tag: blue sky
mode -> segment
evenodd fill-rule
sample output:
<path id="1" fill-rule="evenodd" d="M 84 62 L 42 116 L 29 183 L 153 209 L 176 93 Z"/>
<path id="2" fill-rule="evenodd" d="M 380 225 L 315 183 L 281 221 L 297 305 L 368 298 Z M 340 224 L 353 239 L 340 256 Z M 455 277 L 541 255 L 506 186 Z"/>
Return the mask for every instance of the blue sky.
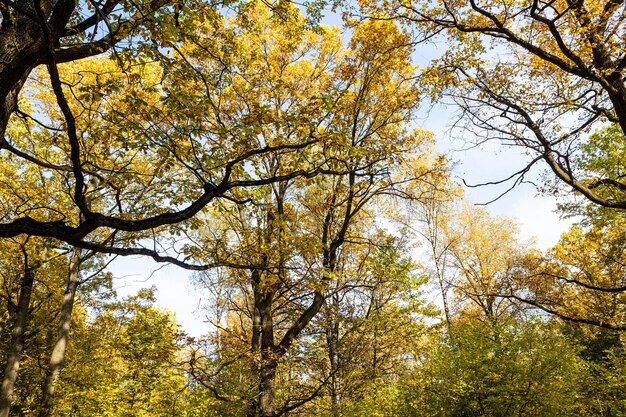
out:
<path id="1" fill-rule="evenodd" d="M 120 295 L 132 294 L 142 287 L 157 286 L 157 305 L 174 312 L 183 329 L 194 336 L 199 336 L 211 330 L 210 324 L 205 323 L 202 311 L 206 295 L 193 286 L 189 279 L 192 273 L 174 266 L 159 264 L 147 258 L 132 257 L 116 259 L 109 268 L 117 278 L 116 286 Z M 475 148 L 468 145 L 472 138 L 462 131 L 450 131 L 456 110 L 454 106 L 425 106 L 420 110 L 417 125 L 435 132 L 439 151 L 448 152 L 452 160 L 456 162 L 453 174 L 471 184 L 497 180 L 507 177 L 524 166 L 525 159 L 518 149 L 503 148 L 494 142 Z M 522 240 L 535 239 L 535 244 L 538 248 L 545 249 L 555 244 L 561 233 L 567 229 L 573 220 L 562 220 L 555 211 L 557 201 L 554 197 L 540 195 L 532 185 L 523 183 L 485 208 L 494 215 L 505 215 L 514 219 L 520 224 L 520 236 Z M 466 196 L 471 202 L 479 204 L 492 200 L 509 186 L 466 188 Z M 424 66 L 444 49 L 442 45 L 426 44 L 416 49 L 414 56 L 416 64 Z M 333 15 L 330 23 L 337 23 L 337 15 Z M 539 175 L 541 171 L 535 170 L 530 177 Z"/>
<path id="2" fill-rule="evenodd" d="M 112 263 L 109 269 L 116 277 L 116 287 L 120 296 L 131 294 L 144 287 L 157 286 L 157 305 L 173 312 L 182 328 L 193 336 L 201 336 L 211 330 L 211 326 L 205 322 L 203 311 L 207 295 L 193 286 L 190 279 L 191 272 L 171 265 L 157 263 L 148 258 L 136 257 L 119 258 Z M 449 152 L 452 159 L 457 162 L 454 172 L 459 179 L 463 178 L 469 183 L 478 183 L 495 180 L 506 177 L 523 166 L 525 160 L 518 150 L 502 148 L 494 142 L 478 148 L 463 149 L 468 147 L 463 138 L 451 135 L 449 129 L 453 108 L 434 107 L 421 120 L 422 127 L 432 130 L 436 133 L 438 148 L 442 151 Z M 527 184 L 522 184 L 503 196 L 497 201 L 486 206 L 487 211 L 495 215 L 504 215 L 515 219 L 520 224 L 520 239 L 525 240 L 534 239 L 537 248 L 546 249 L 555 244 L 560 236 L 571 224 L 573 220 L 562 220 L 555 211 L 557 202 L 555 198 L 538 194 L 534 186 Z M 471 202 L 479 204 L 492 200 L 500 194 L 505 187 L 481 187 L 477 188 L 466 188 L 466 196 Z"/>

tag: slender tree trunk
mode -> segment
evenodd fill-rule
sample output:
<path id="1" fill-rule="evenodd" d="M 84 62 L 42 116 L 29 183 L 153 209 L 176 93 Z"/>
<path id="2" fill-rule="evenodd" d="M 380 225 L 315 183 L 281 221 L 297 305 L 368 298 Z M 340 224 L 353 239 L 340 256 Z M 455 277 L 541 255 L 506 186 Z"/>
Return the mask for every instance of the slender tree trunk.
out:
<path id="1" fill-rule="evenodd" d="M 54 396 L 56 384 L 61 370 L 69 337 L 73 307 L 76 293 L 79 283 L 81 262 L 80 260 L 81 250 L 74 247 L 70 261 L 67 286 L 65 291 L 60 314 L 60 319 L 58 335 L 49 360 L 47 375 L 43 389 L 42 405 L 39 413 L 39 417 L 49 417 L 52 413 L 52 401 Z"/>
<path id="2" fill-rule="evenodd" d="M 447 288 L 445 288 L 443 283 L 441 279 L 439 279 L 439 283 L 440 289 L 442 295 L 442 299 L 446 323 L 448 330 L 452 329 L 451 328 L 451 315 L 449 307 L 448 299 L 447 294 Z"/>
<path id="3" fill-rule="evenodd" d="M 17 379 L 21 358 L 23 353 L 25 328 L 29 315 L 30 302 L 31 298 L 34 279 L 34 271 L 28 266 L 28 259 L 25 255 L 24 262 L 24 273 L 21 285 L 10 345 L 9 345 L 6 365 L 4 375 L 0 389 L 0 417 L 8 417 L 12 401 L 12 397 L 16 380 Z"/>
<path id="4" fill-rule="evenodd" d="M 434 262 L 436 279 L 441 293 L 445 317 L 448 330 L 449 332 L 451 328 L 451 316 L 448 298 L 448 285 L 446 282 L 447 256 L 449 247 L 446 243 L 445 238 L 441 235 L 442 231 L 442 224 L 445 220 L 441 219 L 443 210 L 439 203 L 431 201 L 426 208 L 425 217 L 426 215 L 426 232 L 425 236 L 430 244 Z"/>
<path id="5" fill-rule="evenodd" d="M 39 417 L 48 417 L 52 414 L 53 404 L 53 400 L 56 386 L 62 367 L 69 338 L 70 332 L 72 315 L 77 289 L 80 283 L 81 257 L 81 249 L 74 247 L 70 258 L 67 284 L 61 307 L 58 334 L 50 356 L 46 379 L 43 387 L 41 407 L 39 413 Z M 89 181 L 85 190 L 87 205 L 91 207 L 91 199 L 90 194 L 95 188 L 97 184 L 93 181 Z M 79 219 L 84 220 L 82 214 Z"/>
<path id="6" fill-rule="evenodd" d="M 251 339 L 251 357 L 250 372 L 252 385 L 250 390 L 252 394 L 248 403 L 247 417 L 258 417 L 259 407 L 259 394 L 258 390 L 260 377 L 260 368 L 259 361 L 261 349 L 261 343 L 262 331 L 260 307 L 259 306 L 261 298 L 260 291 L 260 270 L 254 269 L 251 273 L 251 282 L 253 290 L 252 332 Z"/>
<path id="7" fill-rule="evenodd" d="M 272 292 L 267 292 L 263 296 L 259 303 L 259 307 L 261 320 L 261 358 L 259 388 L 259 412 L 260 417 L 273 417 L 275 414 L 275 403 L 276 388 L 275 386 L 276 372 L 278 365 L 278 355 L 275 348 L 274 339 L 272 310 L 273 296 Z"/>
<path id="8" fill-rule="evenodd" d="M 339 365 L 338 358 L 339 321 L 338 316 L 339 312 L 337 294 L 335 293 L 332 298 L 332 305 L 329 306 L 329 324 L 326 334 L 330 367 L 330 384 L 331 412 L 333 417 L 339 417 L 340 413 L 339 382 L 337 373 Z"/>

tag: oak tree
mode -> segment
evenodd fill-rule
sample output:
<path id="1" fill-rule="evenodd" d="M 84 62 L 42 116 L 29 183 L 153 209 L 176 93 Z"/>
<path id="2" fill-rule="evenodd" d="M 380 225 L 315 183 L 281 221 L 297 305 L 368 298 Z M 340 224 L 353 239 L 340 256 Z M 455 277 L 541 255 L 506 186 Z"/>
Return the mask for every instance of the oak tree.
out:
<path id="1" fill-rule="evenodd" d="M 589 172 L 580 160 L 581 149 L 593 143 L 589 134 L 610 122 L 620 133 L 614 137 L 615 144 L 623 147 L 626 128 L 626 87 L 624 83 L 624 5 L 621 1 L 574 0 L 552 1 L 530 0 L 509 1 L 493 0 L 467 1 L 445 0 L 438 3 L 399 1 L 381 12 L 396 17 L 425 36 L 433 37 L 448 47 L 422 73 L 426 85 L 430 86 L 434 97 L 450 97 L 458 106 L 462 120 L 460 124 L 478 142 L 497 139 L 509 146 L 519 147 L 530 156 L 528 164 L 506 179 L 519 183 L 537 162 L 543 161 L 555 177 L 592 202 L 601 206 L 622 210 L 626 207 L 625 185 L 622 176 L 616 172 L 620 162 L 614 162 L 607 171 Z"/>

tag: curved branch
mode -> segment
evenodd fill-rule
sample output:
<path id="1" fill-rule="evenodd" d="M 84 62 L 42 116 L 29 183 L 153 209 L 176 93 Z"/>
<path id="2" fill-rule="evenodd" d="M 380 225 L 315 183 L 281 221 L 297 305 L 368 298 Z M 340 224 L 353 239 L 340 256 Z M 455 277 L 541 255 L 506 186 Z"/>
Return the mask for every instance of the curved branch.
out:
<path id="1" fill-rule="evenodd" d="M 540 303 L 539 301 L 527 299 L 513 294 L 509 294 L 507 295 L 499 295 L 499 297 L 516 300 L 534 307 L 561 319 L 573 323 L 585 324 L 589 325 L 614 330 L 619 330 L 621 331 L 626 330 L 626 326 L 616 325 L 598 320 L 588 319 L 570 316 L 559 312 Z"/>
<path id="2" fill-rule="evenodd" d="M 93 15 L 77 24 L 69 27 L 65 28 L 60 37 L 65 37 L 75 35 L 84 32 L 90 28 L 98 24 L 99 21 L 104 17 L 108 16 L 119 3 L 119 0 L 107 0 L 101 9 L 97 10 Z"/>

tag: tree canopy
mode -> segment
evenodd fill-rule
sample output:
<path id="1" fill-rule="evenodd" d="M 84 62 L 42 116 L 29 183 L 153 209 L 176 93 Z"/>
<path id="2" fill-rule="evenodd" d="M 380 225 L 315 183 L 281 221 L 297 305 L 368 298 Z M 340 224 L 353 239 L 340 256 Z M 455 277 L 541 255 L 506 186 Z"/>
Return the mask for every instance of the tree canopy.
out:
<path id="1" fill-rule="evenodd" d="M 237 1 L 0 0 L 0 352 L 0 416 L 302 416 L 620 416 L 626 414 L 625 273 L 624 247 L 626 94 L 623 2 L 615 0 L 480 0 L 327 2 Z M 542 176 L 535 178 L 538 191 L 558 196 L 561 214 L 579 217 L 551 248 L 542 251 L 520 238 L 517 222 L 467 202 L 450 156 L 443 153 L 420 110 L 429 103 L 453 101 L 456 114 L 445 115 L 472 145 L 494 140 L 521 150 L 527 159 L 507 178 L 489 178 L 485 184 L 528 181 L 534 166 L 543 166 Z M 198 307 L 211 325 L 204 336 L 190 337 L 172 313 L 157 307 L 155 287 L 118 297 L 115 278 L 106 268 L 115 255 L 141 255 L 193 271 L 195 290 L 207 296 Z M 422 67 L 415 65 L 421 47 L 438 56 Z M 332 14 L 335 25 L 325 25 L 324 13 Z"/>

